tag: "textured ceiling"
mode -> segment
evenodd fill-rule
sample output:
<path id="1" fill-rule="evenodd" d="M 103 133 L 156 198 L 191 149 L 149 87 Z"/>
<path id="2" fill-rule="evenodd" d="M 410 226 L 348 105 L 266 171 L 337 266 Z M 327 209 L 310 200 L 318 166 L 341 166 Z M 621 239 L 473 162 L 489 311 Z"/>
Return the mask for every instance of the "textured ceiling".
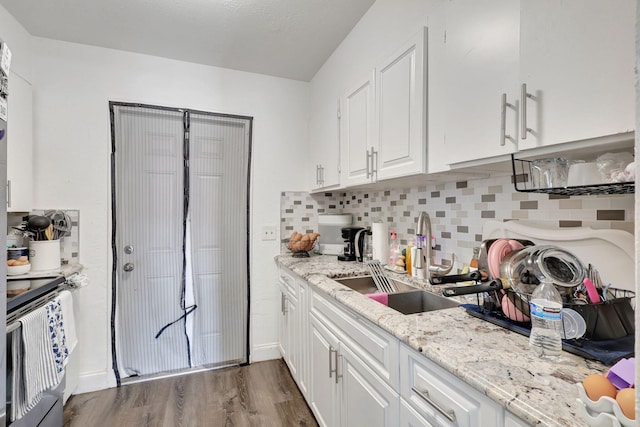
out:
<path id="1" fill-rule="evenodd" d="M 117 49 L 305 81 L 309 81 L 334 50 L 369 8 L 375 0 L 0 0 L 1 4 L 34 36 Z"/>

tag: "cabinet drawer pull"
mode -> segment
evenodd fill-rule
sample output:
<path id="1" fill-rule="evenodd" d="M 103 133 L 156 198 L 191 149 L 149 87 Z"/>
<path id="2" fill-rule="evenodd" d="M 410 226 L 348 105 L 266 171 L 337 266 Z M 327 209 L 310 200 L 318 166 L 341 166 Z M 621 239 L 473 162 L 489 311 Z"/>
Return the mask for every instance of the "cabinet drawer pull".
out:
<path id="1" fill-rule="evenodd" d="M 520 122 L 521 124 L 521 139 L 526 139 L 527 133 L 532 132 L 532 129 L 527 127 L 527 98 L 533 98 L 531 94 L 527 93 L 526 82 L 521 85 L 521 118 Z"/>
<path id="2" fill-rule="evenodd" d="M 504 146 L 507 139 L 512 141 L 515 139 L 510 135 L 506 134 L 506 119 L 507 107 L 514 108 L 513 104 L 507 102 L 507 97 L 506 93 L 503 93 L 501 99 L 501 113 L 500 136 L 500 146 Z"/>
<path id="3" fill-rule="evenodd" d="M 281 292 L 281 311 L 282 315 L 285 315 L 287 313 L 287 309 L 286 305 L 287 299 L 285 294 Z"/>
<path id="4" fill-rule="evenodd" d="M 11 208 L 11 201 L 12 197 L 11 192 L 11 179 L 7 180 L 7 207 L 10 208 Z"/>
<path id="5" fill-rule="evenodd" d="M 336 358 L 336 366 L 335 371 L 333 368 L 332 357 L 335 352 L 336 357 L 337 355 L 337 350 L 330 346 L 329 351 L 329 378 L 331 378 L 334 371 L 336 373 L 336 384 L 338 380 L 337 374 L 337 356 Z"/>
<path id="6" fill-rule="evenodd" d="M 371 158 L 371 175 L 377 174 L 378 158 L 378 151 L 374 150 L 373 146 L 371 149 L 372 153 Z M 375 161 L 374 159 L 375 157 Z"/>
<path id="7" fill-rule="evenodd" d="M 373 149 L 372 146 L 370 150 L 368 149 L 366 153 L 366 178 L 369 179 L 373 174 L 372 169 Z"/>
<path id="8" fill-rule="evenodd" d="M 444 416 L 450 421 L 456 423 L 456 418 L 455 411 L 451 410 L 443 409 L 438 403 L 431 399 L 427 390 L 421 391 L 412 386 L 412 391 L 440 413 Z"/>

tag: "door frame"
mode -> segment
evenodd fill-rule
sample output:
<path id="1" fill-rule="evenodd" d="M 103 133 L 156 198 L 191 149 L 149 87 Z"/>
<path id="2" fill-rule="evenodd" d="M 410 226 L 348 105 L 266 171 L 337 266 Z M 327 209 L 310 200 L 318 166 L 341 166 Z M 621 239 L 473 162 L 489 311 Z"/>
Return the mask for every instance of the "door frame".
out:
<path id="1" fill-rule="evenodd" d="M 246 257 L 247 299 L 245 303 L 247 308 L 245 354 L 245 362 L 241 366 L 248 365 L 250 358 L 251 283 L 250 266 L 251 241 L 250 237 L 251 213 L 250 205 L 251 201 L 251 176 L 253 129 L 253 116 L 246 116 L 211 112 L 186 108 L 168 107 L 149 104 L 109 101 L 109 109 L 111 140 L 110 162 L 111 198 L 110 202 L 111 216 L 111 253 L 112 257 L 111 284 L 111 304 L 110 327 L 112 359 L 112 367 L 118 388 L 123 384 L 118 368 L 116 345 L 117 274 L 118 264 L 118 257 L 116 243 L 117 238 L 116 199 L 116 161 L 115 116 L 114 107 L 130 107 L 145 108 L 164 111 L 181 112 L 188 116 L 192 113 L 216 117 L 248 120 L 249 132 L 247 168 L 246 195 Z M 186 228 L 186 215 L 188 207 L 188 201 L 183 210 L 183 264 L 184 262 L 184 243 Z M 188 136 L 182 141 L 186 145 L 189 141 Z M 186 273 L 183 268 L 183 293 L 184 291 L 184 277 Z M 152 375 L 157 379 L 157 374 Z"/>

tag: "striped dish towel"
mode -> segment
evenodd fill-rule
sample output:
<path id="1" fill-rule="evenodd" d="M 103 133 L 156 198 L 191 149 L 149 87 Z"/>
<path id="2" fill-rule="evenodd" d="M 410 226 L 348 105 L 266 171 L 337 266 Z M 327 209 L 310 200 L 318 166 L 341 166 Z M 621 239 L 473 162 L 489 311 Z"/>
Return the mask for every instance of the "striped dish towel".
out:
<path id="1" fill-rule="evenodd" d="M 73 346 L 77 342 L 73 317 L 72 299 L 64 294 L 62 298 L 58 297 L 44 306 L 25 315 L 19 319 L 22 333 L 17 337 L 19 331 L 14 332 L 12 360 L 13 364 L 13 374 L 12 419 L 19 419 L 30 409 L 38 403 L 42 396 L 42 392 L 57 386 L 64 376 L 64 370 L 70 350 L 67 345 L 65 330 L 65 313 L 70 319 L 71 331 L 73 335 Z"/>

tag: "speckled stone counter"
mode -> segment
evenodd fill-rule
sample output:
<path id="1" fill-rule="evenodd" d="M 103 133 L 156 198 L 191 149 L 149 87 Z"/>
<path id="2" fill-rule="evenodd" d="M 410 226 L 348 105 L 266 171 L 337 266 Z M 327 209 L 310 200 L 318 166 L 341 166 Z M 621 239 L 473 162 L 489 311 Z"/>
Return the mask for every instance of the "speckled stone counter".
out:
<path id="1" fill-rule="evenodd" d="M 276 256 L 276 262 L 307 280 L 313 288 L 328 294 L 347 307 L 395 336 L 400 340 L 508 409 L 512 413 L 533 425 L 544 426 L 584 426 L 584 422 L 577 413 L 577 388 L 574 384 L 583 380 L 588 374 L 606 371 L 606 366 L 563 351 L 561 361 L 553 363 L 538 359 L 529 352 L 528 338 L 468 315 L 462 307 L 410 315 L 404 315 L 372 300 L 331 279 L 368 274 L 362 263 L 350 262 L 338 262 L 335 256 L 312 256 L 308 258 L 294 258 L 289 255 Z M 438 293 L 440 287 L 432 286 L 427 282 L 389 272 L 389 275 L 423 289 Z"/>

